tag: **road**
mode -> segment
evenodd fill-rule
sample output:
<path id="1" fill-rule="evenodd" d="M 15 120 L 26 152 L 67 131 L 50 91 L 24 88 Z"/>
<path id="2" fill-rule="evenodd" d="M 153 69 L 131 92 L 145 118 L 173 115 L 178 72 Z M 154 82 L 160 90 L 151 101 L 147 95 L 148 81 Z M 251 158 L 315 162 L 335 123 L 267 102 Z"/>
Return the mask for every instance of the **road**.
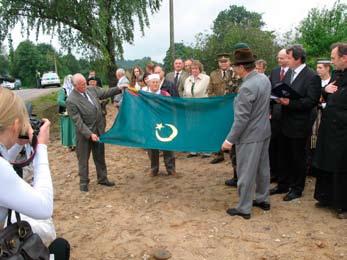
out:
<path id="1" fill-rule="evenodd" d="M 15 90 L 16 94 L 20 96 L 25 101 L 31 101 L 39 97 L 50 94 L 51 93 L 56 92 L 61 88 L 46 88 L 42 89 L 27 89 Z"/>

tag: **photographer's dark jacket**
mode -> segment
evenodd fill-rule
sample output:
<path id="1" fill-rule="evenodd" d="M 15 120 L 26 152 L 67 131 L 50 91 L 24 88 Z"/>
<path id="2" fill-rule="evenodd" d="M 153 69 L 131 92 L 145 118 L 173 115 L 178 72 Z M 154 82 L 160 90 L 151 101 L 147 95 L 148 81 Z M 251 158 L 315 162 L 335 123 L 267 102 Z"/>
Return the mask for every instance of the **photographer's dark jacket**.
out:
<path id="1" fill-rule="evenodd" d="M 82 95 L 79 91 L 73 90 L 69 96 L 66 102 L 67 108 L 68 113 L 75 124 L 76 128 L 76 135 L 83 135 L 86 139 L 90 139 L 91 134 L 97 134 L 98 136 L 104 133 L 105 126 L 105 122 L 103 119 L 102 109 L 97 99 L 105 99 L 114 95 L 121 93 L 121 90 L 118 88 L 104 89 L 92 87 L 88 87 L 86 92 L 90 100 Z"/>

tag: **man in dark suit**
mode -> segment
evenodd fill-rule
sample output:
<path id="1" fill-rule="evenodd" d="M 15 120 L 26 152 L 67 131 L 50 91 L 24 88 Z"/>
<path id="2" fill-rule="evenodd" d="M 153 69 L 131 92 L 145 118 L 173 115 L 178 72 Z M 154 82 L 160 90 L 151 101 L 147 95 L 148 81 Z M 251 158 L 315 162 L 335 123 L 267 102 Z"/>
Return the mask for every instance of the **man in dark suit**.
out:
<path id="1" fill-rule="evenodd" d="M 184 95 L 183 94 L 184 87 L 184 83 L 187 78 L 189 75 L 184 69 L 183 71 L 184 65 L 184 63 L 182 59 L 178 58 L 179 59 L 175 59 L 174 64 L 174 71 L 167 74 L 165 79 L 173 83 L 175 87 L 178 91 L 180 96 Z"/>
<path id="2" fill-rule="evenodd" d="M 97 99 L 105 99 L 113 95 L 121 93 L 120 88 L 112 88 L 107 90 L 99 88 L 90 90 L 87 87 L 86 80 L 82 74 L 75 74 L 72 78 L 74 89 L 69 96 L 66 102 L 68 113 L 74 122 L 76 127 L 76 151 L 78 160 L 80 181 L 80 190 L 84 192 L 88 192 L 89 174 L 88 163 L 91 150 L 96 168 L 98 184 L 108 186 L 113 186 L 116 184 L 108 180 L 105 159 L 104 144 L 99 142 L 99 136 L 104 133 L 105 126 L 105 122 L 103 119 L 102 109 Z"/>
<path id="3" fill-rule="evenodd" d="M 278 172 L 280 168 L 279 154 L 280 148 L 280 138 L 279 138 L 281 130 L 280 124 L 281 114 L 281 104 L 279 104 L 275 101 L 271 99 L 270 106 L 270 110 L 271 118 L 270 116 L 271 130 L 271 134 L 272 132 L 269 150 L 270 165 L 271 181 L 277 181 Z M 279 66 L 273 69 L 270 74 L 269 78 L 273 89 L 278 83 L 283 82 L 290 84 L 290 80 L 291 72 L 288 66 L 288 60 L 287 56 L 286 49 L 283 49 L 278 52 L 277 61 Z"/>
<path id="4" fill-rule="evenodd" d="M 274 194 L 287 193 L 282 200 L 289 201 L 301 197 L 304 189 L 306 176 L 305 167 L 305 149 L 308 138 L 311 131 L 314 119 L 314 107 L 318 104 L 321 92 L 320 79 L 305 63 L 306 57 L 305 51 L 301 45 L 293 45 L 286 49 L 288 57 L 288 66 L 292 69 L 290 86 L 300 97 L 296 99 L 283 97 L 276 100 L 282 107 L 280 142 L 281 147 L 280 152 L 280 162 L 281 167 L 278 178 L 278 184 L 275 188 L 271 189 L 270 194 Z"/>
<path id="5" fill-rule="evenodd" d="M 179 97 L 179 93 L 177 87 L 170 81 L 165 78 L 165 72 L 163 68 L 161 66 L 157 65 L 154 68 L 154 73 L 159 75 L 160 79 L 160 90 L 163 90 L 167 92 L 173 97 Z"/>

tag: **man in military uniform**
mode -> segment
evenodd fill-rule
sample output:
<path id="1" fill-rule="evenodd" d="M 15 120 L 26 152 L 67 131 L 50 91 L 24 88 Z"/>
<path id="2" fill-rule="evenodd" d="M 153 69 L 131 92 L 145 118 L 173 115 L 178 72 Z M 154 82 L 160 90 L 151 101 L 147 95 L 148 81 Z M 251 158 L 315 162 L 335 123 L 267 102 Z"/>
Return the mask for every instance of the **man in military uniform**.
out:
<path id="1" fill-rule="evenodd" d="M 222 53 L 217 55 L 219 68 L 213 71 L 210 75 L 210 83 L 207 90 L 209 96 L 222 96 L 227 94 L 236 93 L 241 82 L 241 79 L 236 75 L 232 69 L 230 59 L 230 55 L 227 53 Z M 234 172 L 234 178 L 232 179 L 234 183 L 230 186 L 236 186 L 237 181 L 235 181 L 236 173 L 236 158 L 234 148 L 230 155 Z M 209 163 L 214 164 L 224 161 L 224 152 L 220 151 L 221 152 L 216 153 L 216 157 Z M 231 180 L 227 180 L 227 182 Z"/>
<path id="2" fill-rule="evenodd" d="M 222 53 L 217 55 L 219 68 L 211 72 L 210 77 L 210 83 L 207 90 L 209 96 L 224 96 L 225 94 L 236 93 L 240 82 L 240 78 L 236 75 L 232 69 L 230 59 L 230 54 L 226 53 Z"/>

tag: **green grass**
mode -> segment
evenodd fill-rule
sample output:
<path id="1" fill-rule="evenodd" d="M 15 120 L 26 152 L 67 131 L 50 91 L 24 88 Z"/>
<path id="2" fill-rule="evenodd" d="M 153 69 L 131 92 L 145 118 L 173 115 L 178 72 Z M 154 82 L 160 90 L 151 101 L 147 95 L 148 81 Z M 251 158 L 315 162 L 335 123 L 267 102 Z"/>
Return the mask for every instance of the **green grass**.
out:
<path id="1" fill-rule="evenodd" d="M 59 137 L 59 118 L 58 109 L 57 98 L 58 92 L 55 92 L 35 99 L 31 102 L 33 106 L 33 114 L 37 115 L 38 118 L 46 118 L 50 120 L 51 124 L 51 136 L 54 138 Z"/>

